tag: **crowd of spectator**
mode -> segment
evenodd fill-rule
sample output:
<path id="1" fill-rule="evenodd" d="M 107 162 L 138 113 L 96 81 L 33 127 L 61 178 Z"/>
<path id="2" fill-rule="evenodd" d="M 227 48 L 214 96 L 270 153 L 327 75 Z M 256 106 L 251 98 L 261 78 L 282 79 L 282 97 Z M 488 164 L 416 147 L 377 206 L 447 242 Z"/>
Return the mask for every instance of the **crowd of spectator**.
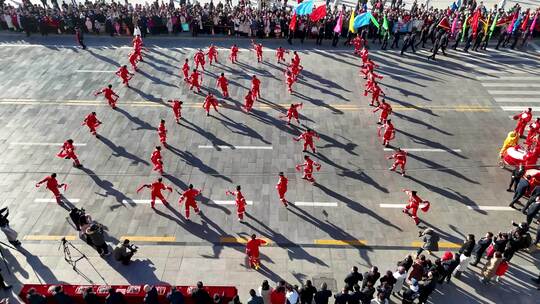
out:
<path id="1" fill-rule="evenodd" d="M 201 34 L 213 35 L 246 36 L 261 38 L 273 38 L 288 37 L 290 43 L 294 37 L 303 42 L 305 38 L 328 39 L 332 39 L 335 47 L 339 38 L 347 38 L 346 43 L 350 41 L 352 33 L 348 31 L 350 14 L 356 9 L 356 15 L 368 9 L 367 0 L 360 0 L 356 8 L 333 6 L 327 0 L 327 14 L 323 19 L 313 22 L 306 16 L 302 16 L 297 19 L 295 30 L 291 31 L 289 27 L 294 9 L 287 0 L 268 2 L 261 0 L 256 8 L 249 0 L 240 0 L 233 5 L 231 0 L 220 1 L 216 4 L 211 1 L 203 5 L 182 1 L 178 4 L 172 1 L 168 3 L 155 1 L 151 3 L 133 5 L 126 0 L 122 2 L 97 0 L 93 2 L 77 3 L 59 3 L 55 0 L 42 0 L 42 5 L 31 4 L 29 0 L 22 0 L 22 5 L 15 7 L 1 0 L 0 28 L 13 31 L 24 31 L 28 35 L 39 31 L 44 36 L 50 33 L 73 34 L 78 26 L 84 33 L 103 34 L 114 36 L 131 36 L 138 27 L 142 36 L 153 35 L 176 35 L 180 33 L 187 32 L 194 36 Z M 481 2 L 474 0 L 465 0 L 459 8 L 437 9 L 413 2 L 412 6 L 406 9 L 400 0 L 370 0 L 369 7 L 374 17 L 382 24 L 385 16 L 388 23 L 388 32 L 371 24 L 358 31 L 380 43 L 382 39 L 393 39 L 392 47 L 399 47 L 399 38 L 407 39 L 406 34 L 419 33 L 424 45 L 429 36 L 434 43 L 438 23 L 445 17 L 449 17 L 450 23 L 455 17 L 464 22 L 466 11 L 470 14 L 477 9 L 481 10 L 485 19 L 493 20 L 498 10 L 500 20 L 513 13 L 520 6 L 517 4 L 506 11 L 496 6 L 488 8 Z M 334 32 L 337 21 L 342 20 L 342 31 L 338 33 Z M 451 39 L 458 41 L 459 30 L 452 34 Z"/>

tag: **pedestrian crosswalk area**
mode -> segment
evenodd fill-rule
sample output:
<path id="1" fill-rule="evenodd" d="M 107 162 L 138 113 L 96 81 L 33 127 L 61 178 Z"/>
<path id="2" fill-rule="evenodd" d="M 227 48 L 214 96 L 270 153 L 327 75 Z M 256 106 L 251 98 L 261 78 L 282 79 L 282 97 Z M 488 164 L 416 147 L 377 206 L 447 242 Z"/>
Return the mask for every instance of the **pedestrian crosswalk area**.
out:
<path id="1" fill-rule="evenodd" d="M 511 55 L 500 53 L 492 56 L 483 60 L 479 56 L 474 59 L 469 59 L 465 65 L 469 67 L 475 72 L 475 76 L 487 93 L 498 106 L 504 111 L 513 112 L 517 112 L 521 111 L 525 108 L 533 108 L 533 111 L 540 111 L 540 58 L 534 53 L 524 53 Z"/>

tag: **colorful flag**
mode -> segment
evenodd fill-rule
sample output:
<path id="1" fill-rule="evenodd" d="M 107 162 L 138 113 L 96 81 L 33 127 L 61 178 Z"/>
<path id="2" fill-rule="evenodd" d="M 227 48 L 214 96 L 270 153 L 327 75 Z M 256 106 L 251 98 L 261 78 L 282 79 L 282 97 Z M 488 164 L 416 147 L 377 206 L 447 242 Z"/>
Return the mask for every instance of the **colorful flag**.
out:
<path id="1" fill-rule="evenodd" d="M 474 37 L 476 37 L 478 29 L 481 13 L 480 9 L 477 9 L 471 19 L 471 23 L 470 23 L 473 36 Z"/>
<path id="2" fill-rule="evenodd" d="M 520 26 L 523 19 L 522 15 L 520 13 L 519 15 L 515 22 L 514 23 L 512 30 L 512 33 L 516 31 Z"/>
<path id="3" fill-rule="evenodd" d="M 368 25 L 369 25 L 372 16 L 370 12 L 366 12 L 364 13 L 359 15 L 354 18 L 354 22 L 353 25 L 355 29 L 358 28 Z"/>
<path id="4" fill-rule="evenodd" d="M 292 17 L 289 25 L 289 29 L 292 31 L 295 31 L 297 22 L 297 15 L 295 12 Z"/>
<path id="5" fill-rule="evenodd" d="M 448 19 L 449 18 L 445 16 L 440 22 L 439 21 L 438 27 L 441 27 L 447 30 L 450 30 L 451 29 Z"/>
<path id="6" fill-rule="evenodd" d="M 349 21 L 349 32 L 356 33 L 356 30 L 354 26 L 355 12 L 355 10 L 352 10 L 351 15 Z"/>
<path id="7" fill-rule="evenodd" d="M 487 20 L 482 20 L 483 24 L 484 22 L 483 30 L 484 36 L 487 35 L 488 30 L 489 26 L 490 19 L 491 15 L 488 15 Z"/>
<path id="8" fill-rule="evenodd" d="M 389 25 L 388 20 L 386 16 L 386 14 L 383 18 L 383 22 L 382 27 L 385 31 L 389 31 Z"/>
<path id="9" fill-rule="evenodd" d="M 311 14 L 313 10 L 314 5 L 314 1 L 312 0 L 306 0 L 308 1 L 304 1 L 297 6 L 295 10 L 295 13 L 300 16 L 305 15 Z"/>
<path id="10" fill-rule="evenodd" d="M 523 22 L 522 21 L 521 29 L 522 31 L 526 31 L 528 26 L 528 24 L 530 17 L 529 10 L 527 10 L 525 18 Z"/>
<path id="11" fill-rule="evenodd" d="M 313 11 L 310 16 L 310 20 L 313 22 L 317 22 L 318 20 L 323 19 L 326 15 L 326 5 L 322 5 L 313 10 Z"/>
<path id="12" fill-rule="evenodd" d="M 539 13 L 536 13 L 530 28 L 531 37 L 532 37 L 532 33 L 534 32 L 536 25 L 538 14 Z"/>
<path id="13" fill-rule="evenodd" d="M 490 39 L 492 35 L 497 24 L 499 15 L 499 14 L 498 10 L 495 16 L 492 24 L 490 28 L 489 37 Z"/>
<path id="14" fill-rule="evenodd" d="M 454 18 L 452 24 L 451 30 L 451 34 L 454 35 L 457 27 L 458 26 L 459 16 L 459 12 Z"/>
<path id="15" fill-rule="evenodd" d="M 468 18 L 469 20 L 468 16 L 466 16 L 464 21 L 462 29 L 462 33 L 461 42 L 463 42 L 465 37 L 467 24 Z"/>
<path id="16" fill-rule="evenodd" d="M 335 27 L 333 31 L 339 34 L 341 33 L 342 29 L 343 13 L 343 11 L 340 11 L 340 16 L 339 14 L 338 20 Z"/>
<path id="17" fill-rule="evenodd" d="M 378 30 L 380 27 L 380 25 L 376 18 L 372 15 L 370 13 L 370 20 L 377 28 Z"/>

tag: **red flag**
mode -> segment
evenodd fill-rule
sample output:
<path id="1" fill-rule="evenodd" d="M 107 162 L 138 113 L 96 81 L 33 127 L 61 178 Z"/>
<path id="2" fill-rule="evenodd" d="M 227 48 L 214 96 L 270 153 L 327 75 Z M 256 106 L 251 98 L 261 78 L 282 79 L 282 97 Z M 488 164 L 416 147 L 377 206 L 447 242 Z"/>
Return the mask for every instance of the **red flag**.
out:
<path id="1" fill-rule="evenodd" d="M 514 16 L 510 15 L 499 19 L 496 24 L 496 26 L 500 26 L 505 25 L 512 21 L 513 17 Z"/>
<path id="2" fill-rule="evenodd" d="M 313 22 L 317 22 L 318 20 L 323 19 L 326 15 L 326 5 L 322 5 L 313 10 L 310 16 L 310 20 Z"/>
<path id="3" fill-rule="evenodd" d="M 445 17 L 439 22 L 438 27 L 441 27 L 447 30 L 451 30 L 449 29 L 451 28 L 449 22 L 448 17 Z"/>
<path id="4" fill-rule="evenodd" d="M 477 32 L 479 24 L 481 13 L 480 9 L 477 9 L 472 18 L 471 19 L 470 23 L 472 31 L 473 37 L 476 37 Z"/>
<path id="5" fill-rule="evenodd" d="M 529 10 L 527 10 L 526 15 L 523 21 L 522 20 L 521 29 L 522 31 L 526 31 L 530 16 L 529 14 Z"/>
<path id="6" fill-rule="evenodd" d="M 296 27 L 297 20 L 297 16 L 295 12 L 292 17 L 289 25 L 289 29 L 292 31 L 295 31 Z"/>

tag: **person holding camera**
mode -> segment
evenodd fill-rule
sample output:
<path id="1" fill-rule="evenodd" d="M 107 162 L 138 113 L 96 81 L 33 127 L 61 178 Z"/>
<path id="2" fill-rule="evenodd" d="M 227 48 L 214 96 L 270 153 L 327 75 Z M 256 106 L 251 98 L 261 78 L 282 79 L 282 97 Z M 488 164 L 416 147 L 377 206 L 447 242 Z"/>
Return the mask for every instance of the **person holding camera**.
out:
<path id="1" fill-rule="evenodd" d="M 93 224 L 85 230 L 86 240 L 88 244 L 94 246 L 98 253 L 102 256 L 106 256 L 110 255 L 107 244 L 104 239 L 104 232 L 102 226 L 98 224 Z"/>
<path id="2" fill-rule="evenodd" d="M 8 218 L 9 212 L 8 206 L 4 208 L 0 209 L 0 228 L 5 235 L 11 245 L 16 246 L 20 246 L 21 242 L 17 239 L 18 235 L 18 233 L 9 226 L 9 222 Z"/>
<path id="3" fill-rule="evenodd" d="M 131 245 L 129 240 L 127 239 L 113 249 L 113 256 L 116 261 L 120 261 L 123 265 L 128 265 L 130 262 L 132 257 L 137 251 L 138 247 L 134 245 Z"/>

